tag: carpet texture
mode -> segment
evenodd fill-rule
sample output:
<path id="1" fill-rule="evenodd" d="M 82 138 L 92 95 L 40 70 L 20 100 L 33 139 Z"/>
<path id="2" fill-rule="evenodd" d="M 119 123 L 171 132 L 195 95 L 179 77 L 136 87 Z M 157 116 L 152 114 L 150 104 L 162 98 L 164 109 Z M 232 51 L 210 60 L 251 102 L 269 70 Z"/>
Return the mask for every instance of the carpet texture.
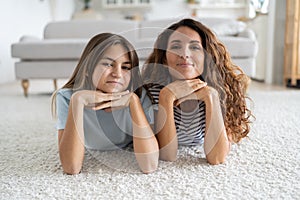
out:
<path id="1" fill-rule="evenodd" d="M 249 90 L 254 103 L 251 105 L 257 120 L 253 123 L 249 137 L 234 145 L 225 163 L 217 166 L 209 165 L 204 158 L 203 148 L 199 147 L 181 147 L 178 152 L 178 160 L 174 162 L 159 162 L 159 169 L 155 172 L 147 175 L 140 172 L 131 151 L 86 152 L 82 174 L 72 176 L 63 174 L 58 155 L 56 131 L 54 127 L 55 121 L 50 118 L 50 94 L 30 94 L 29 98 L 24 98 L 18 84 L 10 87 L 0 85 L 0 137 L 0 199 L 152 199 L 290 199 L 300 199 L 300 193 L 300 144 L 300 91 L 291 89 L 279 91 Z"/>

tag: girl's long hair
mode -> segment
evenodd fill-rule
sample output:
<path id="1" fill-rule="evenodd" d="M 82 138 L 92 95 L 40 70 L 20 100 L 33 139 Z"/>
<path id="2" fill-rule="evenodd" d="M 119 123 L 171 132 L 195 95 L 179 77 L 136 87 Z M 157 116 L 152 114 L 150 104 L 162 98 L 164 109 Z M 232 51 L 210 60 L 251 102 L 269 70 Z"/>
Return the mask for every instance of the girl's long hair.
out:
<path id="1" fill-rule="evenodd" d="M 246 95 L 246 91 L 249 84 L 250 80 L 240 67 L 232 63 L 230 56 L 225 47 L 217 38 L 211 30 L 198 21 L 191 19 L 183 19 L 180 21 L 173 24 L 163 31 L 158 37 L 155 43 L 153 51 L 145 62 L 143 69 L 143 78 L 146 89 L 150 87 L 154 84 L 158 84 L 164 86 L 170 83 L 170 76 L 167 65 L 166 54 L 168 42 L 169 38 L 174 31 L 183 26 L 188 27 L 196 31 L 199 35 L 201 39 L 205 57 L 204 62 L 204 71 L 199 78 L 205 81 L 210 86 L 217 90 L 219 94 L 221 107 L 227 134 L 232 136 L 233 142 L 238 142 L 250 132 L 250 119 L 253 115 L 246 105 L 246 99 L 250 99 Z M 149 92 L 147 92 L 148 95 L 152 98 Z"/>
<path id="2" fill-rule="evenodd" d="M 62 88 L 69 88 L 74 91 L 83 90 L 97 90 L 92 81 L 92 76 L 93 72 L 99 61 L 103 56 L 106 50 L 111 46 L 119 44 L 123 46 L 126 50 L 132 67 L 131 72 L 131 79 L 127 90 L 134 91 L 140 98 L 142 90 L 142 81 L 140 72 L 139 67 L 139 60 L 136 52 L 134 48 L 130 42 L 122 36 L 110 33 L 102 33 L 92 37 L 86 46 L 73 73 L 70 78 L 67 82 Z M 53 93 L 51 106 L 52 113 L 54 117 L 56 114 L 56 95 L 58 90 Z"/>

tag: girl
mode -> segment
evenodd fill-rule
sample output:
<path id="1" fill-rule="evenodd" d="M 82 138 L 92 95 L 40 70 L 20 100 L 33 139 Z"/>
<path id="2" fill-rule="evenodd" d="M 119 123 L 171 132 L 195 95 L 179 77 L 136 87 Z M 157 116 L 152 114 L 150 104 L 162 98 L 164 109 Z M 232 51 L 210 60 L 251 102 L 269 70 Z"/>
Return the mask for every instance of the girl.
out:
<path id="1" fill-rule="evenodd" d="M 158 37 L 153 51 L 145 63 L 143 74 L 143 79 L 147 86 L 148 93 L 151 98 L 153 103 L 158 105 L 155 115 L 157 136 L 160 149 L 160 158 L 166 160 L 176 160 L 178 145 L 199 145 L 203 143 L 207 161 L 212 164 L 218 164 L 224 162 L 229 151 L 231 142 L 238 142 L 249 133 L 249 119 L 251 113 L 246 106 L 246 97 L 245 93 L 249 82 L 248 78 L 239 67 L 233 64 L 225 47 L 208 28 L 196 20 L 190 19 L 183 19 L 164 30 Z"/>
<path id="2" fill-rule="evenodd" d="M 133 141 L 133 146 L 137 161 L 141 170 L 145 173 L 149 173 L 157 169 L 158 161 L 158 145 L 156 139 L 148 122 L 149 116 L 144 114 L 144 109 L 148 115 L 151 103 L 144 90 L 141 86 L 141 78 L 138 65 L 139 63 L 137 55 L 133 47 L 126 39 L 121 36 L 109 33 L 103 33 L 95 36 L 89 41 L 83 52 L 78 64 L 73 73 L 69 81 L 60 89 L 54 93 L 52 101 L 52 110 L 57 113 L 58 120 L 57 124 L 58 136 L 59 154 L 63 169 L 68 174 L 78 174 L 81 170 L 83 162 L 85 147 L 89 149 L 104 150 L 111 150 L 125 147 Z"/>

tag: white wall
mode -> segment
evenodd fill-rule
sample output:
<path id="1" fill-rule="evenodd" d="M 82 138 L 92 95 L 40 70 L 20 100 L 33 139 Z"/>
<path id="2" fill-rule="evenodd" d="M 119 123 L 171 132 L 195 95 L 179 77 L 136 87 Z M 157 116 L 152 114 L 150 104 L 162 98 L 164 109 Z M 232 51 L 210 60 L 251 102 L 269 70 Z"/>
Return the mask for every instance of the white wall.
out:
<path id="1" fill-rule="evenodd" d="M 191 15 L 191 11 L 187 6 L 185 2 L 185 0 L 153 0 L 153 6 L 152 10 L 148 13 L 147 13 L 145 17 L 150 20 L 154 19 L 171 18 L 183 17 L 187 17 Z"/>
<path id="2" fill-rule="evenodd" d="M 20 37 L 23 35 L 31 35 L 39 37 L 42 37 L 43 33 L 43 28 L 48 21 L 54 20 L 69 19 L 72 13 L 74 8 L 74 4 L 73 0 L 11 0 L 7 1 L 0 1 L 0 22 L 1 26 L 0 37 L 0 83 L 10 82 L 15 80 L 14 67 L 14 63 L 18 60 L 11 57 L 11 44 L 19 41 Z"/>
<path id="3" fill-rule="evenodd" d="M 14 69 L 14 63 L 18 60 L 11 58 L 11 44 L 18 41 L 22 35 L 36 35 L 34 36 L 42 37 L 44 27 L 49 21 L 56 20 L 66 20 L 70 19 L 75 9 L 77 11 L 82 8 L 82 4 L 81 0 L 9 0 L 9 1 L 0 1 L 0 22 L 1 26 L 0 37 L 0 83 L 10 82 L 15 80 Z M 281 0 L 279 1 L 270 1 L 270 12 L 268 16 L 268 24 L 269 28 L 266 41 L 265 50 L 261 50 L 265 55 L 259 55 L 258 62 L 263 64 L 260 65 L 258 71 L 258 78 L 265 78 L 266 83 L 281 83 L 283 74 L 283 63 L 285 10 L 285 0 Z M 146 19 L 157 19 L 189 16 L 191 12 L 185 3 L 185 0 L 153 0 L 153 7 L 151 11 L 145 14 Z M 92 4 L 97 11 L 101 11 L 101 4 L 100 0 L 93 0 Z M 257 37 L 264 38 L 263 34 Z M 263 66 L 265 62 L 267 66 Z M 264 33 L 265 29 L 262 30 Z M 260 67 L 265 67 L 265 69 Z"/>
<path id="4" fill-rule="evenodd" d="M 106 17 L 116 19 L 124 18 L 124 15 L 133 14 L 137 14 L 142 15 L 141 17 L 145 20 L 151 20 L 167 18 L 177 18 L 190 17 L 192 13 L 192 9 L 188 5 L 185 0 L 152 0 L 152 8 L 148 11 L 136 9 L 119 11 L 121 10 L 104 10 L 101 5 L 101 1 L 106 1 L 104 0 L 92 0 L 92 4 L 94 9 L 101 14 Z M 210 16 L 224 17 L 231 18 L 235 18 L 239 17 L 244 14 L 247 14 L 247 9 L 226 9 L 226 8 L 222 10 L 218 9 L 214 9 L 211 6 L 211 9 L 202 9 L 198 10 L 197 14 L 199 17 Z M 235 2 L 239 2 L 244 3 L 249 0 L 235 0 Z M 78 7 L 82 7 L 78 3 L 76 6 L 76 11 L 79 11 Z M 210 0 L 205 1 L 208 3 L 214 2 Z M 204 0 L 201 1 L 204 3 Z"/>
<path id="5" fill-rule="evenodd" d="M 274 38 L 273 45 L 274 43 L 273 60 L 273 78 L 272 83 L 279 84 L 283 84 L 284 61 L 284 50 L 285 32 L 286 4 L 286 0 L 279 0 L 281 1 L 276 1 L 277 6 L 276 7 L 275 21 L 276 21 L 274 29 Z"/>
<path id="6" fill-rule="evenodd" d="M 270 1 L 270 8 L 268 24 L 268 29 L 267 50 L 268 54 L 267 55 L 267 61 L 266 70 L 265 83 L 273 83 L 281 85 L 283 82 L 284 55 L 284 48 L 285 26 L 286 4 L 286 0 Z"/>
<path id="7" fill-rule="evenodd" d="M 266 72 L 267 58 L 267 54 L 270 53 L 267 49 L 267 45 L 268 41 L 267 39 L 268 35 L 268 20 L 269 16 L 267 15 L 261 15 L 252 20 L 248 22 L 248 27 L 254 30 L 258 43 L 258 51 L 256 59 L 256 63 L 255 76 L 253 77 L 257 80 L 263 81 L 265 80 Z"/>

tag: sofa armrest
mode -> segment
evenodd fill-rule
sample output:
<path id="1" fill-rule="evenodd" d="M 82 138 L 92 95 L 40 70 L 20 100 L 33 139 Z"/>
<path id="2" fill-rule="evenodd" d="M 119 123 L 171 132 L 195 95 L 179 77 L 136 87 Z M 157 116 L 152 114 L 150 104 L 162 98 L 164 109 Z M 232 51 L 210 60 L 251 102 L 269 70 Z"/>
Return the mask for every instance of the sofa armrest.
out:
<path id="1" fill-rule="evenodd" d="M 35 36 L 29 35 L 25 35 L 21 37 L 19 41 L 22 42 L 28 42 L 41 41 L 42 39 Z"/>
<path id="2" fill-rule="evenodd" d="M 256 37 L 255 33 L 252 29 L 246 28 L 246 29 L 238 34 L 237 37 L 243 37 L 248 38 L 252 40 L 256 41 Z"/>

